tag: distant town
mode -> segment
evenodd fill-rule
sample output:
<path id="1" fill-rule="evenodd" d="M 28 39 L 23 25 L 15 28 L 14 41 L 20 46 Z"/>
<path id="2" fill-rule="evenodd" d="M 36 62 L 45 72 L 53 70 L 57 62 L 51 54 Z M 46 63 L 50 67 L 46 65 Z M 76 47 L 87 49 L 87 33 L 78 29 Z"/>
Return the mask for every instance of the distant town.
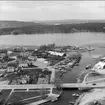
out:
<path id="1" fill-rule="evenodd" d="M 53 43 L 54 44 L 42 45 L 41 46 L 34 48 L 26 47 L 22 46 L 18 46 L 6 47 L 0 49 L 0 85 L 27 85 L 34 84 L 38 85 L 43 84 L 53 84 L 57 87 L 59 88 L 61 87 L 59 87 L 62 81 L 63 74 L 71 70 L 74 66 L 78 66 L 80 61 L 82 57 L 81 53 L 93 50 L 95 49 L 89 47 L 85 48 L 72 46 L 58 46 Z M 43 98 L 46 99 L 49 95 L 50 93 L 51 97 L 53 94 L 53 98 L 49 98 L 48 100 L 53 100 L 60 96 L 61 92 L 61 89 L 60 90 L 52 86 L 52 87 L 46 90 L 47 89 L 38 89 L 38 88 L 35 90 L 26 91 L 15 89 L 10 95 L 11 90 L 1 90 L 1 102 L 12 104 L 14 102 L 22 102 L 33 103 L 31 102 L 29 97 L 33 97 L 34 100 L 36 97 L 36 103 L 38 100 L 39 104 L 44 102 L 40 100 Z M 21 96 L 25 94 L 27 95 L 23 96 Z M 35 94 L 37 95 L 39 96 L 35 96 Z M 9 95 L 9 96 L 7 95 L 8 93 Z M 8 91 L 10 92 L 5 92 Z"/>

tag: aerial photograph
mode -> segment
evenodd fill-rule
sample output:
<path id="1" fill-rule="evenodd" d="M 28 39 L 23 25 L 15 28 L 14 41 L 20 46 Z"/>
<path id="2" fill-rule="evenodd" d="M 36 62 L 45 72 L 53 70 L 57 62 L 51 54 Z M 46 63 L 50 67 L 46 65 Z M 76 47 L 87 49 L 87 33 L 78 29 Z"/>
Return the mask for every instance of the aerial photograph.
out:
<path id="1" fill-rule="evenodd" d="M 43 0 L 37 1 L 32 0 L 28 1 L 5 0 L 1 0 L 0 3 L 0 105 L 105 105 L 105 1 L 88 1 L 84 0 L 74 1 L 52 1 L 48 1 Z"/>

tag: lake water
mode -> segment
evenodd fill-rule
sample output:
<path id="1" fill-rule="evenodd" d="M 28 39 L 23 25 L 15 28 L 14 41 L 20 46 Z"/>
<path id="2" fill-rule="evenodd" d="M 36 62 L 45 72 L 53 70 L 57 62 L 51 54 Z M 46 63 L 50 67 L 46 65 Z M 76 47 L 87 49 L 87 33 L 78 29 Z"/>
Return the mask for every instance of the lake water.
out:
<path id="1" fill-rule="evenodd" d="M 52 43 L 56 43 L 58 45 L 73 45 L 78 46 L 86 44 L 102 43 L 105 43 L 105 34 L 103 33 L 88 33 L 90 32 L 84 33 L 84 32 L 82 33 L 78 33 L 62 34 L 45 34 L 41 35 L 43 34 L 39 35 L 41 34 L 37 35 L 21 35 L 15 36 L 11 35 L 10 37 L 10 35 L 0 36 L 0 45 L 5 45 L 3 44 L 8 45 L 39 45 Z"/>
<path id="2" fill-rule="evenodd" d="M 38 45 L 54 43 L 58 45 L 71 45 L 80 46 L 86 44 L 90 44 L 95 46 L 91 46 L 94 47 L 96 49 L 95 51 L 83 53 L 82 59 L 79 66 L 74 67 L 72 71 L 70 71 L 64 75 L 63 82 L 69 83 L 72 82 L 76 82 L 76 77 L 81 71 L 85 70 L 85 68 L 87 65 L 92 63 L 96 61 L 93 58 L 92 60 L 92 56 L 97 55 L 101 55 L 105 54 L 105 48 L 99 48 L 94 45 L 99 44 L 105 44 L 105 34 L 103 33 L 91 33 L 87 32 L 85 33 L 81 33 L 65 34 L 55 34 L 51 35 L 53 34 L 44 35 L 46 34 L 42 35 L 32 35 L 26 36 L 28 35 L 11 36 L 8 35 L 4 36 L 0 36 L 0 45 Z M 79 91 L 73 90 L 66 90 L 62 95 L 58 101 L 53 103 L 47 103 L 42 105 L 68 105 L 70 100 L 72 100 L 72 93 L 75 93 Z"/>

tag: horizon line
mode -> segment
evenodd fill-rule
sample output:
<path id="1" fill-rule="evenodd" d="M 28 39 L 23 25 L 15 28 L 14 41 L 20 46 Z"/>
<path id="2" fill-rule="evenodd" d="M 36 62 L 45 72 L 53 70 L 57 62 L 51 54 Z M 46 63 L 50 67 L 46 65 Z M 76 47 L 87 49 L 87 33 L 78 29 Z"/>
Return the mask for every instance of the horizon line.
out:
<path id="1" fill-rule="evenodd" d="M 5 19 L 4 20 L 0 20 L 1 21 L 10 21 L 23 22 L 41 22 L 54 21 L 62 21 L 69 20 L 73 20 L 86 21 L 104 21 L 105 19 L 61 19 L 57 20 L 59 19 L 53 20 L 12 20 L 8 19 L 10 20 Z"/>

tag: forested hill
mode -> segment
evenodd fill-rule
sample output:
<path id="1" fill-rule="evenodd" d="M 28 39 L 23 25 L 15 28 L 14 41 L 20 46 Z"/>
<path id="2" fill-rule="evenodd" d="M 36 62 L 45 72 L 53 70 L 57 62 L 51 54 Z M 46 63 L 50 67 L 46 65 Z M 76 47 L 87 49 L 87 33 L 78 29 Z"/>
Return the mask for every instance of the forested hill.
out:
<path id="1" fill-rule="evenodd" d="M 0 21 L 0 35 L 11 35 L 26 34 L 38 34 L 53 33 L 67 33 L 82 32 L 105 32 L 105 21 L 76 21 L 72 22 L 68 21 L 52 22 L 26 22 L 10 21 Z"/>

